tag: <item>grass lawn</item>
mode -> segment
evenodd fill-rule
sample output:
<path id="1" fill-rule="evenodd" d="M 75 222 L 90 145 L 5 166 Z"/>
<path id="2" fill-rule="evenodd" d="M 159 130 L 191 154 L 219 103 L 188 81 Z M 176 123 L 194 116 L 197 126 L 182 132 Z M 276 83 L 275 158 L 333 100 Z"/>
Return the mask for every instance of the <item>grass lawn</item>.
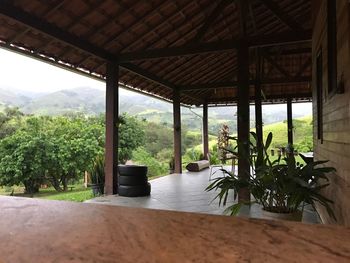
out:
<path id="1" fill-rule="evenodd" d="M 39 192 L 31 196 L 23 193 L 25 188 L 16 186 L 14 187 L 4 187 L 0 188 L 0 195 L 10 195 L 13 189 L 14 191 L 14 196 L 25 197 L 30 197 L 46 199 L 53 200 L 60 200 L 80 202 L 93 198 L 92 192 L 90 188 L 85 188 L 83 185 L 79 184 L 75 184 L 77 185 L 72 185 L 74 188 L 65 192 L 58 192 L 52 187 L 51 187 L 44 189 L 40 189 Z"/>

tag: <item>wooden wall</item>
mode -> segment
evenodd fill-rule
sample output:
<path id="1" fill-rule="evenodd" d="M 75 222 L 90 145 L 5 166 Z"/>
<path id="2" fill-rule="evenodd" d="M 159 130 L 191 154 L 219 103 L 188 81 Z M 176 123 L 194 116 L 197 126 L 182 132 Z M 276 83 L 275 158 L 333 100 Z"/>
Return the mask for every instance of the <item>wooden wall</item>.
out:
<path id="1" fill-rule="evenodd" d="M 333 223 L 350 226 L 350 54 L 349 50 L 350 46 L 350 22 L 349 17 L 350 5 L 348 0 L 337 0 L 337 81 L 338 85 L 344 80 L 344 94 L 328 94 L 327 43 L 327 0 L 313 0 L 313 11 L 314 25 L 312 46 L 313 58 L 313 97 L 314 135 L 314 151 L 316 160 L 330 160 L 329 165 L 336 168 L 337 172 L 329 175 L 331 185 L 324 192 L 327 196 L 334 201 L 334 209 L 337 219 L 337 223 L 330 219 L 322 208 L 318 209 L 320 213 L 321 218 L 324 223 Z M 316 62 L 320 49 L 322 52 L 322 65 L 323 101 L 322 105 L 323 115 L 323 142 L 317 138 L 317 85 Z"/>

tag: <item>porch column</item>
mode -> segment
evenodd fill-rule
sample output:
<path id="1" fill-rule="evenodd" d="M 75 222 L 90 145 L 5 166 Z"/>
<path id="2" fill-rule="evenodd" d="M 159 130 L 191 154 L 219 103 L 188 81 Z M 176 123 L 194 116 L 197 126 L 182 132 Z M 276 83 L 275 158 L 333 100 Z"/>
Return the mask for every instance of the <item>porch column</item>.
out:
<path id="1" fill-rule="evenodd" d="M 288 135 L 288 144 L 293 145 L 293 129 L 292 112 L 292 100 L 293 99 L 289 98 L 287 100 L 287 117 Z"/>
<path id="2" fill-rule="evenodd" d="M 106 129 L 105 133 L 106 137 L 105 146 L 105 194 L 111 195 L 117 193 L 118 177 L 117 178 L 118 156 L 118 128 L 117 124 L 118 118 L 118 105 L 119 101 L 118 97 L 119 93 L 118 81 L 119 77 L 119 65 L 113 62 L 107 62 L 106 79 Z"/>
<path id="3" fill-rule="evenodd" d="M 181 146 L 181 119 L 180 98 L 180 91 L 176 89 L 174 89 L 173 94 L 173 112 L 174 132 L 174 162 L 175 160 L 174 167 L 174 172 L 177 173 L 182 173 L 182 167 Z"/>
<path id="4" fill-rule="evenodd" d="M 205 159 L 208 159 L 209 148 L 208 135 L 208 105 L 207 103 L 203 103 L 203 117 L 202 134 L 203 148 L 203 152 Z"/>
<path id="5" fill-rule="evenodd" d="M 262 146 L 263 138 L 262 115 L 262 108 L 261 87 L 261 75 L 262 69 L 261 58 L 259 50 L 257 52 L 257 64 L 256 73 L 255 94 L 255 122 L 256 126 L 257 142 L 258 147 Z"/>
<path id="6" fill-rule="evenodd" d="M 248 44 L 244 42 L 240 42 L 237 50 L 238 64 L 238 131 L 238 152 L 239 156 L 238 161 L 238 178 L 249 178 L 250 174 L 250 165 L 248 157 L 250 153 L 249 144 L 250 121 L 249 110 L 249 61 L 248 63 L 249 55 Z M 242 189 L 238 194 L 238 201 L 250 201 L 250 193 L 248 189 Z"/>

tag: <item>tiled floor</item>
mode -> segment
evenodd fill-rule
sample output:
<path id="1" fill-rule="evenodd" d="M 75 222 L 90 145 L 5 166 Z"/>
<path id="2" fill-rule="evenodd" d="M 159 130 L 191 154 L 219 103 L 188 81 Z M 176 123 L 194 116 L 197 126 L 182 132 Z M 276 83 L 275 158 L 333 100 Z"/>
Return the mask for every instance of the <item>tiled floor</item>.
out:
<path id="1" fill-rule="evenodd" d="M 159 178 L 150 181 L 152 187 L 151 196 L 145 197 L 133 197 L 133 198 L 117 196 L 108 196 L 98 197 L 86 202 L 90 202 L 108 205 L 115 205 L 133 207 L 139 207 L 155 209 L 172 210 L 188 212 L 194 212 L 212 214 L 223 214 L 225 207 L 219 207 L 218 200 L 213 200 L 217 193 L 213 192 L 206 192 L 205 189 L 209 183 L 209 169 L 206 169 L 200 172 L 188 172 L 181 174 L 173 174 Z M 254 205 L 250 208 L 242 209 L 240 215 L 249 217 L 262 218 L 261 208 L 257 205 Z M 318 223 L 319 219 L 316 213 L 310 209 L 305 209 L 303 217 L 303 222 L 312 223 Z M 228 201 L 229 205 L 233 203 L 233 192 L 229 196 Z M 219 176 L 221 172 L 217 171 L 212 177 Z"/>

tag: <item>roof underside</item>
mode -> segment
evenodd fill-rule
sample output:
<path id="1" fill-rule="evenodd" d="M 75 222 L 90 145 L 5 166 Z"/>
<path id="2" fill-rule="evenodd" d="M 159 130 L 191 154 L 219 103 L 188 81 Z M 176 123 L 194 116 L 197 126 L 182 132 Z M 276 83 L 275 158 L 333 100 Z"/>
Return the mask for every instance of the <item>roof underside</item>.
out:
<path id="1" fill-rule="evenodd" d="M 140 1 L 122 0 L 118 1 L 108 0 L 103 1 L 83 0 L 16 0 L 0 2 L 0 45 L 45 61 L 104 80 L 107 60 L 118 61 L 120 66 L 120 84 L 171 101 L 174 89 L 181 89 L 181 102 L 186 105 L 217 104 L 233 103 L 237 101 L 237 45 L 243 41 L 249 46 L 249 61 L 251 85 L 250 90 L 253 100 L 258 66 L 265 101 L 281 101 L 288 97 L 298 100 L 311 100 L 311 77 L 311 5 L 309 0 L 223 0 L 219 1 L 205 0 L 177 0 L 173 1 L 159 0 Z"/>

